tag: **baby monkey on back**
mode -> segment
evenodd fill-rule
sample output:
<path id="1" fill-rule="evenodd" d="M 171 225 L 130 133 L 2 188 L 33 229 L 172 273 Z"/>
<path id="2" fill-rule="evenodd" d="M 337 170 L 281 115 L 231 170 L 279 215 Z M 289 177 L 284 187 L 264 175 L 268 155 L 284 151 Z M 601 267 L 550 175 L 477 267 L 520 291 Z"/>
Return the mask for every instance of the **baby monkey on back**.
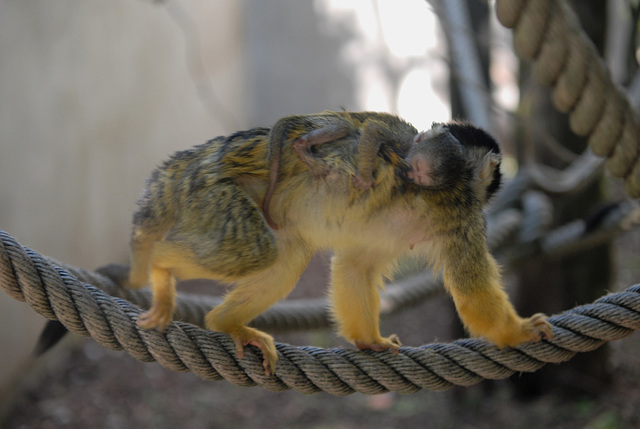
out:
<path id="1" fill-rule="evenodd" d="M 288 134 L 295 129 L 312 129 L 293 142 L 293 147 L 301 160 L 306 164 L 315 178 L 323 178 L 328 172 L 326 163 L 312 153 L 312 148 L 317 145 L 336 141 L 350 136 L 358 141 L 357 171 L 353 179 L 353 185 L 362 190 L 370 189 L 375 180 L 373 175 L 382 145 L 391 147 L 395 153 L 405 159 L 397 167 L 406 173 L 406 178 L 417 185 L 435 189 L 445 189 L 454 185 L 467 163 L 483 162 L 486 171 L 479 170 L 479 174 L 492 174 L 476 184 L 480 187 L 472 190 L 486 201 L 500 187 L 501 175 L 499 168 L 501 157 L 499 147 L 493 139 L 483 131 L 467 123 L 433 124 L 432 129 L 420 133 L 411 125 L 394 115 L 375 112 L 333 112 L 327 111 L 320 114 L 290 116 L 280 119 L 270 132 L 269 155 L 271 166 L 269 185 L 263 203 L 263 212 L 270 226 L 278 228 L 269 215 L 270 200 L 277 185 L 281 150 Z M 468 153 L 463 153 L 462 146 L 452 133 L 462 135 L 469 141 L 466 148 Z"/>
<path id="2" fill-rule="evenodd" d="M 266 373 L 274 372 L 278 354 L 271 336 L 246 324 L 290 292 L 312 255 L 319 249 L 332 249 L 331 297 L 333 314 L 341 335 L 361 349 L 396 350 L 401 346 L 397 336 L 382 337 L 379 330 L 379 292 L 385 278 L 390 278 L 399 259 L 410 254 L 421 256 L 436 269 L 442 269 L 445 286 L 452 296 L 461 319 L 471 334 L 484 337 L 501 347 L 552 337 L 551 327 L 542 313 L 525 319 L 518 316 L 503 289 L 499 268 L 487 249 L 483 205 L 498 189 L 501 180 L 499 147 L 491 136 L 467 123 L 434 124 L 431 130 L 420 132 L 394 115 L 370 112 L 324 112 L 319 114 L 284 117 L 271 130 L 258 128 L 215 139 L 194 148 L 176 153 L 152 174 L 134 219 L 129 286 L 141 287 L 150 282 L 153 293 L 152 309 L 141 315 L 137 324 L 146 329 L 167 327 L 175 307 L 175 279 L 210 278 L 234 284 L 221 304 L 207 314 L 205 322 L 208 329 L 227 333 L 233 338 L 239 359 L 244 356 L 244 346 L 253 345 L 262 349 Z"/>

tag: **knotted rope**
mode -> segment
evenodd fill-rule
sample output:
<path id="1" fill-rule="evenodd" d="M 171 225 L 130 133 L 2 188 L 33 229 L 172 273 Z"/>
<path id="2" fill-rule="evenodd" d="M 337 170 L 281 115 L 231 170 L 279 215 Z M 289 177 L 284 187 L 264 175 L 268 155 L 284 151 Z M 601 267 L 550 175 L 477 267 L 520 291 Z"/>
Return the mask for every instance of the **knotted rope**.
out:
<path id="1" fill-rule="evenodd" d="M 62 322 L 67 329 L 79 335 L 91 336 L 101 345 L 113 350 L 124 350 L 142 362 L 156 361 L 166 368 L 179 372 L 191 371 L 205 380 L 225 380 L 240 386 L 258 385 L 273 392 L 291 389 L 308 394 L 323 391 L 336 395 L 355 393 L 376 394 L 387 392 L 411 393 L 421 389 L 443 390 L 455 385 L 470 386 L 484 379 L 503 379 L 517 372 L 535 371 L 546 363 L 559 363 L 570 359 L 575 353 L 593 350 L 606 341 L 624 338 L 640 327 L 640 284 L 621 292 L 606 296 L 589 305 L 580 306 L 549 319 L 555 336 L 553 340 L 501 350 L 485 341 L 474 339 L 461 340 L 448 344 L 430 344 L 419 347 L 402 347 L 398 355 L 392 353 L 294 346 L 277 344 L 279 359 L 274 376 L 265 376 L 260 353 L 249 346 L 245 359 L 238 360 L 232 340 L 226 335 L 206 330 L 182 321 L 173 321 L 164 333 L 141 330 L 135 323 L 142 310 L 129 301 L 109 295 L 97 287 L 82 282 L 75 276 L 101 279 L 102 287 L 110 281 L 104 277 L 59 264 L 23 247 L 7 234 L 0 230 L 0 286 L 11 298 L 28 303 L 42 317 Z M 148 294 L 130 290 L 128 298 L 139 299 L 148 305 Z"/>
<path id="2" fill-rule="evenodd" d="M 498 18 L 503 25 L 513 29 L 514 49 L 520 58 L 534 60 L 533 73 L 540 84 L 552 87 L 552 99 L 555 107 L 561 112 L 569 113 L 570 127 L 575 134 L 588 138 L 589 145 L 595 154 L 607 158 L 606 166 L 612 176 L 624 179 L 625 190 L 631 198 L 640 198 L 640 128 L 635 114 L 627 98 L 613 82 L 595 47 L 583 31 L 575 14 L 564 0 L 497 0 L 496 11 Z"/>

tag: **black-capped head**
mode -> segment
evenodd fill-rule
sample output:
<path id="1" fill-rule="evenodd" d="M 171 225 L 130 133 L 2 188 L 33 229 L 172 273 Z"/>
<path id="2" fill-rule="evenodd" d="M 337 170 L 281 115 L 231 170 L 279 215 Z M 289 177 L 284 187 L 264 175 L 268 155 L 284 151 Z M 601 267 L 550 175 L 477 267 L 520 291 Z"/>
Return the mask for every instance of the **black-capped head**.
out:
<path id="1" fill-rule="evenodd" d="M 460 142 L 467 152 L 467 159 L 474 170 L 475 174 L 476 185 L 485 188 L 485 196 L 484 200 L 487 201 L 494 195 L 501 186 L 502 178 L 500 167 L 502 157 L 499 145 L 493 137 L 485 131 L 467 122 L 457 121 L 453 121 L 448 123 L 444 124 L 451 134 Z M 477 189 L 479 193 L 482 189 Z"/>

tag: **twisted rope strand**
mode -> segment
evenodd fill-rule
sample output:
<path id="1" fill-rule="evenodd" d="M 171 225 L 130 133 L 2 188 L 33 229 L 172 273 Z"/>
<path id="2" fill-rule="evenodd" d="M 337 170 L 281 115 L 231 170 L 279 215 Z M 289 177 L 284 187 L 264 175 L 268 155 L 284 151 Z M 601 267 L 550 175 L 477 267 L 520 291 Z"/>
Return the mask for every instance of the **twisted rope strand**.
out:
<path id="1" fill-rule="evenodd" d="M 10 297 L 27 303 L 37 312 L 48 319 L 59 320 L 70 330 L 78 334 L 92 337 L 103 346 L 115 350 L 124 350 L 142 362 L 156 361 L 166 368 L 179 372 L 190 371 L 206 380 L 226 380 L 238 386 L 257 386 L 274 391 L 293 390 L 308 394 L 322 391 L 341 396 L 356 392 L 375 394 L 387 392 L 411 393 L 421 389 L 443 390 L 455 385 L 469 386 L 485 379 L 503 379 L 517 372 L 535 371 L 547 363 L 559 363 L 568 360 L 576 353 L 595 349 L 604 342 L 624 338 L 640 327 L 640 285 L 601 298 L 592 304 L 581 306 L 550 318 L 555 336 L 553 340 L 501 350 L 483 340 L 467 339 L 447 344 L 430 344 L 419 347 L 402 347 L 397 355 L 391 353 L 340 349 L 325 349 L 277 344 L 279 359 L 275 376 L 265 376 L 260 352 L 248 346 L 244 360 L 237 359 L 234 342 L 226 335 L 202 329 L 191 324 L 179 321 L 172 322 L 163 333 L 138 329 L 136 321 L 142 310 L 126 300 L 109 295 L 99 288 L 85 283 L 50 260 L 22 247 L 9 235 L 0 230 L 0 286 Z M 103 276 L 72 268 L 83 277 L 93 277 L 109 282 Z"/>

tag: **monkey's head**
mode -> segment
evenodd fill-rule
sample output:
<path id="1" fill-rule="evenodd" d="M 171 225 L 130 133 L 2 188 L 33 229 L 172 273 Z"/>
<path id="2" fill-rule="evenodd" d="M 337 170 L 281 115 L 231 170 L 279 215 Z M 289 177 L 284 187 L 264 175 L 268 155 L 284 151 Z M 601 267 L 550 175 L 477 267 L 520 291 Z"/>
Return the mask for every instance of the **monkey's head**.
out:
<path id="1" fill-rule="evenodd" d="M 434 123 L 431 129 L 417 134 L 406 158 L 409 168 L 406 174 L 407 178 L 417 185 L 430 188 L 445 189 L 460 186 L 461 182 L 467 182 L 481 202 L 487 202 L 499 188 L 501 183 L 500 163 L 501 159 L 500 148 L 496 142 L 488 133 L 466 122 L 451 122 L 446 124 Z"/>

